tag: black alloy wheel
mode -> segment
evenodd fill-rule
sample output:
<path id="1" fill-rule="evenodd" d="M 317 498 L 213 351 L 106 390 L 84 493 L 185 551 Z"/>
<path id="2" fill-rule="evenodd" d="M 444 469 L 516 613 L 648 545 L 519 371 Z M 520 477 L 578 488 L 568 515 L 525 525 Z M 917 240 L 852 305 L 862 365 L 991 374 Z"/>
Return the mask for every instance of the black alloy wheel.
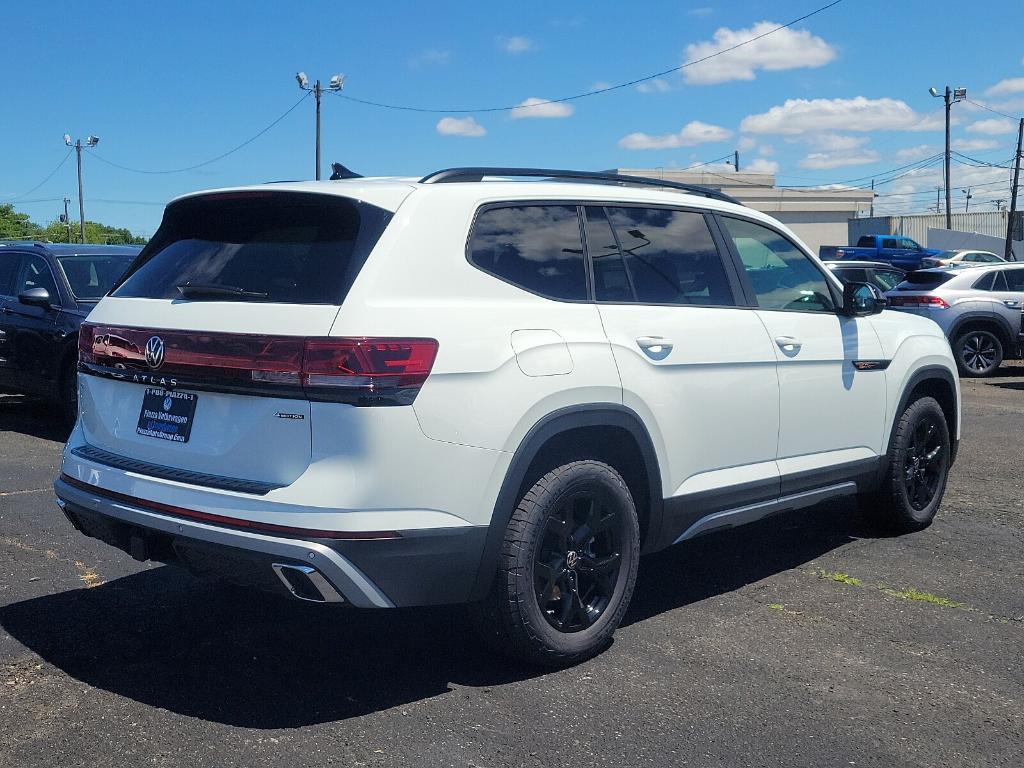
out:
<path id="1" fill-rule="evenodd" d="M 903 469 L 905 487 L 908 501 L 915 510 L 923 510 L 931 503 L 944 477 L 947 457 L 943 455 L 945 441 L 938 421 L 934 414 L 925 414 L 916 423 L 906 451 Z"/>
<path id="2" fill-rule="evenodd" d="M 961 372 L 972 377 L 981 377 L 991 375 L 1001 364 L 1003 357 L 1003 349 L 1000 340 L 991 332 L 979 329 L 970 331 L 959 338 L 957 344 L 957 354 L 958 362 Z"/>
<path id="3" fill-rule="evenodd" d="M 564 633 L 578 632 L 592 626 L 607 609 L 613 597 L 622 561 L 621 548 L 624 524 L 621 513 L 603 494 L 581 491 L 563 500 L 547 519 L 533 562 L 535 596 L 542 615 L 553 628 Z"/>

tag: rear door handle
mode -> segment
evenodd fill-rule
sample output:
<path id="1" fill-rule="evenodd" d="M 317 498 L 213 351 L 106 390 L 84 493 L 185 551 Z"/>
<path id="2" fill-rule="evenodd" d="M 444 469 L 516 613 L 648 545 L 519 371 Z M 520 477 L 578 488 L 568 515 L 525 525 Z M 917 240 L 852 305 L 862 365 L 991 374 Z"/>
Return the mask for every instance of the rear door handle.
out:
<path id="1" fill-rule="evenodd" d="M 802 344 L 797 338 L 790 336 L 779 336 L 775 338 L 775 342 L 782 351 L 787 354 L 795 354 L 800 351 Z"/>
<path id="2" fill-rule="evenodd" d="M 672 341 L 666 338 L 658 336 L 643 336 L 636 339 L 637 344 L 643 352 L 653 359 L 658 360 L 664 359 L 671 351 L 673 347 Z"/>

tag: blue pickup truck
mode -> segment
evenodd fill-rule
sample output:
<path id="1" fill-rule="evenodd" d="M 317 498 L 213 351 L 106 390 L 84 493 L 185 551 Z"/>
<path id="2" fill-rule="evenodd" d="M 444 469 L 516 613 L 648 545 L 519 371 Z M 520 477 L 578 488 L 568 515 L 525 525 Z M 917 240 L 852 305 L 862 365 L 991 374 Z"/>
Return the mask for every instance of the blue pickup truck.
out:
<path id="1" fill-rule="evenodd" d="M 892 235 L 864 235 L 858 238 L 856 246 L 820 246 L 819 255 L 822 260 L 860 260 L 884 262 L 905 271 L 911 271 L 921 267 L 921 258 L 937 255 L 940 250 L 924 248 L 910 238 Z"/>

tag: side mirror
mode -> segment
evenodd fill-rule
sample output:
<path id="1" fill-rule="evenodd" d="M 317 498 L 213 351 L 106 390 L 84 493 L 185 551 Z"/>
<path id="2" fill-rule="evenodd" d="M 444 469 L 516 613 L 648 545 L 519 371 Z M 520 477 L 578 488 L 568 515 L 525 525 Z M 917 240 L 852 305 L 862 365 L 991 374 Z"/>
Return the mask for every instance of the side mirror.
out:
<path id="1" fill-rule="evenodd" d="M 22 292 L 18 296 L 18 301 L 22 304 L 48 309 L 52 307 L 53 303 L 50 293 L 45 287 L 35 287 Z"/>
<path id="2" fill-rule="evenodd" d="M 886 306 L 886 300 L 877 287 L 868 283 L 849 282 L 844 285 L 843 300 L 843 308 L 846 315 L 854 317 L 874 315 L 882 312 Z"/>

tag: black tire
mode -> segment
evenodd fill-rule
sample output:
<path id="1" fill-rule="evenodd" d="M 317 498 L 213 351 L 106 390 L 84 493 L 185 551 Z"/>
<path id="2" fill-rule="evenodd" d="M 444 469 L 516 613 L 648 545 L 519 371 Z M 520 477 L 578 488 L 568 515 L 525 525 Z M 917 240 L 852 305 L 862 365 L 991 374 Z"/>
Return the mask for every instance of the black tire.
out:
<path id="1" fill-rule="evenodd" d="M 591 657 L 606 647 L 629 605 L 635 583 L 639 558 L 639 525 L 630 491 L 618 472 L 608 465 L 591 459 L 568 463 L 545 474 L 525 493 L 508 523 L 496 577 L 488 597 L 473 608 L 474 622 L 484 639 L 499 651 L 519 659 L 547 666 L 566 666 Z"/>
<path id="2" fill-rule="evenodd" d="M 978 378 L 992 376 L 1000 366 L 1005 355 L 1003 344 L 998 335 L 990 331 L 982 329 L 973 329 L 961 333 L 955 341 L 953 347 L 958 369 L 963 377 Z"/>
<path id="3" fill-rule="evenodd" d="M 944 412 L 935 398 L 923 397 L 909 404 L 899 417 L 886 459 L 887 468 L 878 492 L 859 496 L 858 501 L 865 516 L 883 528 L 899 533 L 918 531 L 928 527 L 934 518 L 945 492 L 951 457 L 951 442 Z"/>

